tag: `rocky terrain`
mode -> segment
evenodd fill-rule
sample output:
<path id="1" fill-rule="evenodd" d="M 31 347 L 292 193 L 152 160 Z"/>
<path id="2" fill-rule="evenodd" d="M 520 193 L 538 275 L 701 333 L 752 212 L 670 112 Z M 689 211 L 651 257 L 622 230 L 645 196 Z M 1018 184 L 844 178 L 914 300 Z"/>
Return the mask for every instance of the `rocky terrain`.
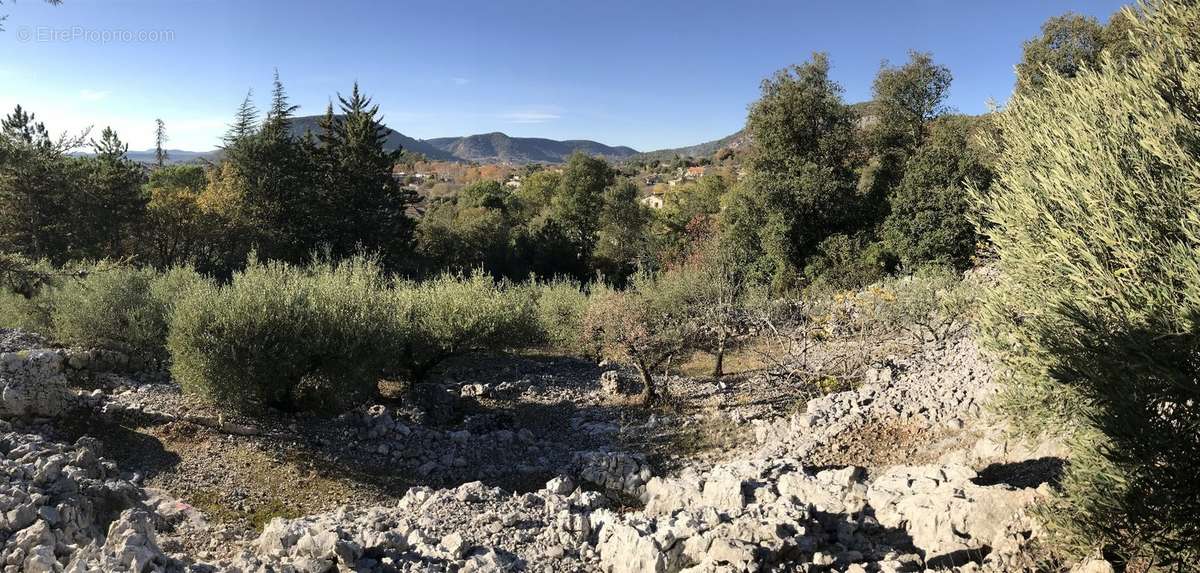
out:
<path id="1" fill-rule="evenodd" d="M 727 380 L 672 377 L 673 409 L 647 411 L 631 403 L 629 372 L 551 357 L 478 357 L 449 367 L 437 392 L 447 407 L 417 409 L 398 399 L 333 416 L 274 414 L 257 420 L 227 416 L 182 394 L 165 376 L 141 373 L 119 353 L 49 348 L 36 336 L 8 330 L 0 338 L 0 463 L 7 478 L 0 488 L 0 557 L 5 571 L 605 571 L 609 572 L 1038 570 L 1031 548 L 1038 531 L 1025 512 L 1055 484 L 1063 455 L 1053 442 L 1029 447 L 1007 440 L 984 409 L 993 389 L 990 370 L 968 335 L 878 360 L 852 390 L 814 397 L 809 389 L 773 383 L 761 372 Z"/>

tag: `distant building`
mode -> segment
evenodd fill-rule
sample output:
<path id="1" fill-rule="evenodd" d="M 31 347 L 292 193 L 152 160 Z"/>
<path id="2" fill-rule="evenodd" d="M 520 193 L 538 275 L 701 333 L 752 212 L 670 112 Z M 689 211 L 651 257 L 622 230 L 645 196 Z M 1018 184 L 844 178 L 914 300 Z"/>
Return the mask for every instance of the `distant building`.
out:
<path id="1" fill-rule="evenodd" d="M 707 168 L 704 166 L 696 166 L 694 167 L 688 167 L 684 174 L 684 179 L 697 179 L 704 176 L 706 174 Z"/>
<path id="2" fill-rule="evenodd" d="M 662 196 L 657 194 L 653 194 L 642 198 L 638 201 L 643 205 L 652 209 L 662 209 L 664 205 L 664 200 Z"/>

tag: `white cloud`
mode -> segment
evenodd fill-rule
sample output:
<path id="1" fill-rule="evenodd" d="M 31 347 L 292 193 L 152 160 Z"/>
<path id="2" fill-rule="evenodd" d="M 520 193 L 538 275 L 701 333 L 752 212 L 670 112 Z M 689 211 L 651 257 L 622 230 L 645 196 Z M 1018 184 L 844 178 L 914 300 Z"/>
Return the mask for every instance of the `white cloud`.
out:
<path id="1" fill-rule="evenodd" d="M 517 111 L 500 114 L 501 119 L 510 123 L 525 124 L 538 124 L 556 120 L 562 117 L 561 113 L 557 111 L 545 110 L 526 110 L 522 111 Z"/>
<path id="2" fill-rule="evenodd" d="M 104 90 L 103 91 L 99 90 L 84 89 L 79 92 L 79 98 L 84 101 L 98 101 L 106 98 L 111 92 Z"/>
<path id="3" fill-rule="evenodd" d="M 451 79 L 454 84 L 458 86 L 464 86 L 472 82 L 470 79 L 461 77 L 456 77 Z"/>

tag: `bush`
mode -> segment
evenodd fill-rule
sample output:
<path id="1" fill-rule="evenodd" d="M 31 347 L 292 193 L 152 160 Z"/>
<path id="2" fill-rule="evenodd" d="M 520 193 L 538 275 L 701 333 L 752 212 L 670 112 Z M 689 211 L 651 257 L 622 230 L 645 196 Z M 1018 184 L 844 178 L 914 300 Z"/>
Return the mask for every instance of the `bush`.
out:
<path id="1" fill-rule="evenodd" d="M 126 266 L 98 265 L 80 277 L 63 281 L 61 285 L 43 294 L 49 307 L 49 335 L 61 344 L 113 348 L 154 360 L 167 359 L 166 341 L 171 309 L 178 296 L 204 280 L 191 268 L 182 267 L 160 274 L 151 269 L 138 269 Z"/>
<path id="2" fill-rule="evenodd" d="M 13 328 L 29 332 L 50 333 L 50 310 L 47 300 L 41 296 L 27 297 L 18 293 L 6 291 L 0 293 L 0 326 L 7 328 Z"/>
<path id="3" fill-rule="evenodd" d="M 842 234 L 834 234 L 823 240 L 817 248 L 817 252 L 805 268 L 805 274 L 815 286 L 822 289 L 849 290 L 857 289 L 879 280 L 893 267 L 894 263 L 878 244 L 870 244 L 861 236 L 852 237 Z"/>
<path id="4" fill-rule="evenodd" d="M 1026 431 L 1072 431 L 1075 449 L 1059 501 L 1044 514 L 1057 545 L 1075 557 L 1100 550 L 1127 563 L 1195 571 L 1200 560 L 1200 430 L 1200 255 L 1200 68 L 1200 4 L 1165 0 L 1151 3 L 1130 34 L 1140 56 L 1130 61 L 1104 60 L 1096 71 L 1084 70 L 1071 80 L 1048 78 L 1045 89 L 1016 95 L 999 118 L 997 181 L 982 198 L 990 226 L 986 229 L 1000 257 L 1001 283 L 988 298 L 984 315 L 988 339 L 1001 355 L 1009 379 L 1001 406 Z"/>
<path id="5" fill-rule="evenodd" d="M 71 268 L 56 268 L 43 263 L 29 265 L 19 273 L 6 275 L 8 290 L 0 294 L 0 322 L 3 326 L 41 333 L 61 344 L 113 349 L 131 353 L 151 361 L 167 360 L 166 337 L 173 304 L 184 291 L 206 280 L 190 267 L 176 267 L 162 273 L 149 269 L 139 269 L 125 265 L 102 262 Z"/>
<path id="6" fill-rule="evenodd" d="M 584 316 L 584 331 L 589 340 L 594 340 L 604 356 L 611 359 L 632 362 L 643 380 L 642 401 L 650 406 L 667 398 L 667 388 L 657 388 L 652 373 L 669 360 L 685 351 L 702 327 L 697 315 L 697 297 L 686 281 L 674 281 L 660 280 L 648 274 L 640 274 L 635 276 L 629 288 L 622 292 L 610 291 L 593 296 Z"/>
<path id="7" fill-rule="evenodd" d="M 423 383 L 431 371 L 448 358 L 471 352 L 504 350 L 525 346 L 537 338 L 535 300 L 528 289 L 518 288 L 503 282 L 498 283 L 481 272 L 469 276 L 443 275 L 425 282 L 398 284 L 394 296 L 395 318 L 408 329 L 397 354 L 397 367 L 413 383 Z"/>
<path id="8" fill-rule="evenodd" d="M 21 255 L 12 253 L 0 253 L 0 326 L 34 332 L 46 335 L 50 335 L 50 298 L 44 295 L 71 273 L 55 267 L 47 260 L 33 261 Z"/>
<path id="9" fill-rule="evenodd" d="M 172 372 L 186 392 L 194 392 L 220 404 L 248 411 L 268 406 L 292 410 L 334 406 L 374 391 L 381 371 L 385 368 L 396 344 L 407 335 L 391 305 L 386 282 L 375 260 L 356 257 L 340 264 L 318 261 L 305 269 L 281 263 L 261 263 L 253 260 L 225 286 L 209 284 L 187 289 L 175 308 L 168 341 L 173 360 Z"/>
<path id="10" fill-rule="evenodd" d="M 546 283 L 534 283 L 530 285 L 537 299 L 536 310 L 537 322 L 542 340 L 553 349 L 560 352 L 585 356 L 591 358 L 599 356 L 597 350 L 589 342 L 583 332 L 583 318 L 589 303 L 588 294 L 584 292 L 579 284 L 569 279 L 557 279 Z"/>
<path id="11" fill-rule="evenodd" d="M 856 329 L 873 330 L 882 335 L 891 336 L 898 332 L 907 334 L 917 342 L 946 340 L 963 331 L 971 323 L 978 305 L 979 290 L 975 278 L 965 279 L 951 269 L 943 267 L 923 267 L 910 276 L 888 278 L 852 296 L 855 315 L 850 319 L 858 323 Z"/>

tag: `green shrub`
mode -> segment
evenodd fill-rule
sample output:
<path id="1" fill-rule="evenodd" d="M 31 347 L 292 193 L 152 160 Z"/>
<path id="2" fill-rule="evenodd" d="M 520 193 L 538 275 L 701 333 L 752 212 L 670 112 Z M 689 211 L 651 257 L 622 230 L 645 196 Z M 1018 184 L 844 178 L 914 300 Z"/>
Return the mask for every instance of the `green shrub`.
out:
<path id="1" fill-rule="evenodd" d="M 96 267 L 79 278 L 66 280 L 59 286 L 42 295 L 48 299 L 50 310 L 50 334 L 56 342 L 68 345 L 103 347 L 116 349 L 154 359 L 166 359 L 165 341 L 167 333 L 171 300 L 168 293 L 164 292 L 165 299 L 155 296 L 154 287 L 160 278 L 158 273 L 150 269 L 138 269 L 126 266 Z M 172 271 L 171 285 L 185 276 L 185 269 Z M 187 280 L 196 280 L 193 273 Z"/>
<path id="2" fill-rule="evenodd" d="M 382 368 L 386 367 L 394 346 L 406 334 L 391 306 L 386 282 L 375 260 L 357 258 L 338 264 L 317 261 L 305 269 L 280 263 L 261 263 L 253 260 L 224 287 L 208 284 L 187 289 L 175 307 L 168 344 L 172 355 L 172 373 L 184 388 L 220 404 L 244 410 L 272 406 L 290 410 L 341 406 L 340 402 L 374 391 Z"/>
<path id="3" fill-rule="evenodd" d="M 656 386 L 653 375 L 654 371 L 672 358 L 680 355 L 690 347 L 703 326 L 701 316 L 698 312 L 700 299 L 687 281 L 663 280 L 645 273 L 634 276 L 630 286 L 624 292 L 609 291 L 592 296 L 583 321 L 585 335 L 596 343 L 604 356 L 611 359 L 631 362 L 639 372 L 643 382 L 642 400 L 647 406 L 660 402 L 668 397 L 668 388 Z"/>
<path id="4" fill-rule="evenodd" d="M 434 368 L 450 357 L 472 352 L 512 349 L 528 345 L 537 338 L 536 302 L 529 289 L 515 287 L 505 282 L 498 282 L 481 272 L 466 277 L 446 274 L 420 283 L 405 282 L 397 285 L 393 295 L 396 318 L 407 330 L 403 342 L 399 346 L 396 365 L 407 379 L 416 383 L 423 382 Z"/>
<path id="5" fill-rule="evenodd" d="M 0 294 L 0 324 L 43 334 L 62 344 L 113 349 L 131 353 L 147 359 L 161 361 L 167 358 L 166 339 L 172 306 L 183 292 L 206 280 L 189 267 L 176 267 L 162 273 L 152 270 L 102 262 L 74 268 L 56 268 L 40 265 L 34 270 L 39 278 L 34 288 L 21 288 L 10 283 L 10 290 Z"/>
<path id="6" fill-rule="evenodd" d="M 913 275 L 888 278 L 855 295 L 857 310 L 856 320 L 862 323 L 861 328 L 874 329 L 888 336 L 898 332 L 906 333 L 917 342 L 946 340 L 961 332 L 970 325 L 976 314 L 980 293 L 977 282 L 974 278 L 964 278 L 948 267 L 921 267 Z"/>
<path id="7" fill-rule="evenodd" d="M 894 260 L 877 244 L 868 243 L 865 238 L 858 236 L 853 237 L 842 234 L 834 234 L 823 240 L 819 245 L 816 253 L 805 268 L 805 274 L 817 288 L 840 290 L 850 290 L 860 288 L 881 279 L 887 271 L 894 267 Z"/>
<path id="8" fill-rule="evenodd" d="M 70 273 L 54 267 L 48 260 L 32 261 L 22 255 L 11 253 L 0 253 L 0 327 L 15 328 L 50 336 L 50 324 L 51 301 L 45 294 Z"/>
<path id="9" fill-rule="evenodd" d="M 1075 449 L 1059 501 L 1044 513 L 1057 546 L 1077 557 L 1098 550 L 1142 566 L 1196 571 L 1200 556 L 1200 424 L 1200 166 L 1200 4 L 1166 0 L 1150 3 L 1130 35 L 1139 56 L 1129 62 L 1104 59 L 1097 70 L 1082 70 L 1071 80 L 1048 78 L 1044 89 L 1016 95 L 999 119 L 997 179 L 988 193 L 978 193 L 986 208 L 987 231 L 1000 257 L 1000 283 L 986 301 L 984 317 L 988 339 L 1002 358 L 1007 382 L 1002 407 L 1026 431 L 1071 431 Z"/>
<path id="10" fill-rule="evenodd" d="M 31 297 L 8 291 L 1 291 L 0 296 L 0 326 L 7 328 L 13 328 L 46 335 L 50 332 L 50 309 L 48 301 L 45 297 L 35 295 Z"/>
<path id="11" fill-rule="evenodd" d="M 583 319 L 589 303 L 589 294 L 583 291 L 578 283 L 569 279 L 562 278 L 544 283 L 534 283 L 530 285 L 537 299 L 536 312 L 538 325 L 542 341 L 556 351 L 593 358 L 598 358 L 598 352 L 583 333 Z M 593 292 L 598 288 L 604 288 L 593 285 Z"/>
<path id="12" fill-rule="evenodd" d="M 191 290 L 202 286 L 211 281 L 190 266 L 174 266 L 158 274 L 150 286 L 151 296 L 164 310 L 169 319 L 176 302 Z"/>

